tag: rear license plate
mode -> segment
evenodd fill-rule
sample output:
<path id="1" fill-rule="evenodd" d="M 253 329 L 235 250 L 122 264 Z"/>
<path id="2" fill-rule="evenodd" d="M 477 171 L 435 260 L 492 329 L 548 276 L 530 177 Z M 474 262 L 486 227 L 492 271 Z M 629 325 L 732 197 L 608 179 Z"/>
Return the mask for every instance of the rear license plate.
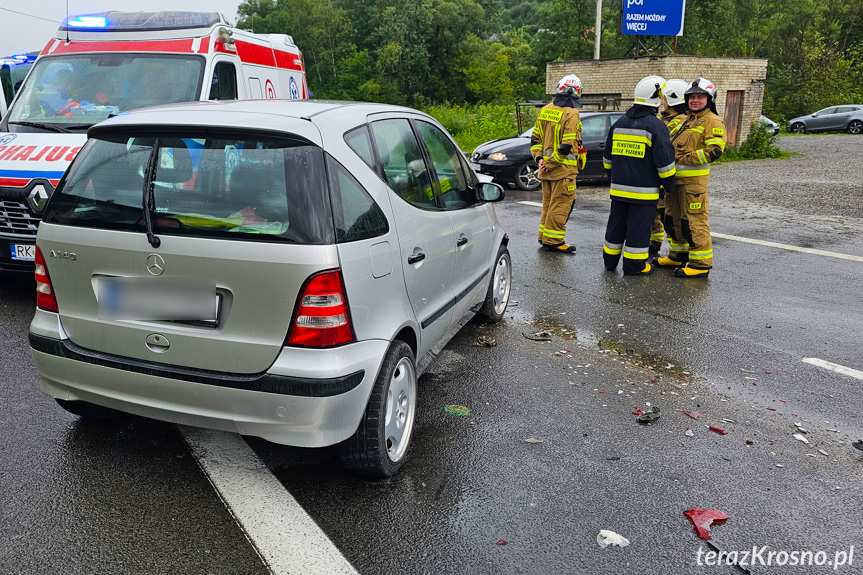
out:
<path id="1" fill-rule="evenodd" d="M 30 261 L 35 261 L 35 245 L 10 244 L 11 260 Z"/>
<path id="2" fill-rule="evenodd" d="M 218 300 L 214 284 L 187 278 L 105 278 L 100 279 L 98 283 L 98 296 L 99 316 L 104 318 L 149 321 L 212 322 L 216 322 L 218 313 Z"/>
<path id="3" fill-rule="evenodd" d="M 481 166 L 478 164 L 473 162 L 469 162 L 470 168 L 477 172 L 480 172 L 481 170 Z"/>

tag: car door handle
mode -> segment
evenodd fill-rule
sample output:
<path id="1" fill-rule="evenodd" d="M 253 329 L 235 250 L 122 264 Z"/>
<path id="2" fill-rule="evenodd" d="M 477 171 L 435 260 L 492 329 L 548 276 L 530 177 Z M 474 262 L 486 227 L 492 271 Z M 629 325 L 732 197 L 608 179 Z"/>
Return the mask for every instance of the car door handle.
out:
<path id="1" fill-rule="evenodd" d="M 413 264 L 421 261 L 425 259 L 426 255 L 422 252 L 419 252 L 414 255 L 408 257 L 407 260 L 408 264 Z"/>
<path id="2" fill-rule="evenodd" d="M 469 240 L 468 239 L 467 237 L 463 236 L 457 240 L 457 247 L 460 247 L 467 244 Z"/>

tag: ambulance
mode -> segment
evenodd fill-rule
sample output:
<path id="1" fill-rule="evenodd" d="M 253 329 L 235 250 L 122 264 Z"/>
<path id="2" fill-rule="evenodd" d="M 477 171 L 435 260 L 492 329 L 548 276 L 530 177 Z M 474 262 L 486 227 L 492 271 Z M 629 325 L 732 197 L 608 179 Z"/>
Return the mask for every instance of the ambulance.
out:
<path id="1" fill-rule="evenodd" d="M 87 128 L 107 118 L 131 109 L 198 100 L 305 99 L 310 97 L 302 54 L 288 34 L 254 34 L 230 26 L 221 14 L 213 12 L 109 12 L 68 17 L 41 52 L 0 123 L 0 275 L 33 273 L 37 227 L 43 210 L 69 163 L 85 144 Z"/>
<path id="2" fill-rule="evenodd" d="M 4 116 L 14 96 L 33 64 L 36 58 L 36 53 L 32 54 L 22 54 L 4 58 L 0 58 L 0 119 Z"/>

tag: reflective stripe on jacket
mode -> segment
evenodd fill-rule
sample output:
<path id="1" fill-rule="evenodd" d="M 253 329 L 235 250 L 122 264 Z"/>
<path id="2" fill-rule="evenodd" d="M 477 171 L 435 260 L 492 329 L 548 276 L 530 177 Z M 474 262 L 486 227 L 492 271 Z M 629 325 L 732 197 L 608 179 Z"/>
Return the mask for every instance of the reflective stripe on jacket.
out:
<path id="1" fill-rule="evenodd" d="M 677 174 L 678 178 L 686 178 L 686 183 L 695 183 L 707 186 L 709 179 L 710 165 L 722 155 L 726 144 L 725 137 L 725 123 L 707 107 L 699 113 L 690 112 L 672 134 L 672 140 L 675 146 Z"/>
<path id="2" fill-rule="evenodd" d="M 578 109 L 570 107 L 559 107 L 550 102 L 540 110 L 532 135 L 531 155 L 537 160 L 543 159 L 547 171 L 537 173 L 540 180 L 557 180 L 565 178 L 574 178 L 578 172 L 578 151 L 581 146 L 581 126 Z"/>
<path id="3" fill-rule="evenodd" d="M 653 115 L 634 117 L 627 115 L 619 119 L 612 127 L 607 138 L 603 155 L 603 162 L 606 169 L 610 171 L 610 194 L 613 199 L 637 203 L 654 202 L 659 198 L 660 183 L 667 189 L 673 189 L 676 172 L 673 149 L 667 128 L 663 122 Z"/>

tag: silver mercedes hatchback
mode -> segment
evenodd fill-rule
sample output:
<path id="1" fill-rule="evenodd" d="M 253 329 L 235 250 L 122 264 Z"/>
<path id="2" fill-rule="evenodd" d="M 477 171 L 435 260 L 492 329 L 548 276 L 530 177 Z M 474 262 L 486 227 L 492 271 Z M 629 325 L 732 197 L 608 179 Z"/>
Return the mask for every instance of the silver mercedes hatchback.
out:
<path id="1" fill-rule="evenodd" d="M 193 103 L 124 113 L 89 129 L 89 140 L 65 174 L 47 205 L 38 233 L 36 258 L 37 308 L 28 336 L 43 390 L 69 411 L 83 417 L 104 418 L 121 411 L 170 422 L 236 432 L 291 446 L 318 447 L 339 444 L 347 469 L 380 478 L 394 474 L 405 461 L 415 416 L 418 377 L 452 336 L 473 314 L 490 323 L 502 319 L 510 295 L 511 265 L 506 236 L 491 204 L 504 198 L 500 185 L 479 182 L 455 142 L 433 118 L 411 109 L 363 102 L 271 101 Z"/>

